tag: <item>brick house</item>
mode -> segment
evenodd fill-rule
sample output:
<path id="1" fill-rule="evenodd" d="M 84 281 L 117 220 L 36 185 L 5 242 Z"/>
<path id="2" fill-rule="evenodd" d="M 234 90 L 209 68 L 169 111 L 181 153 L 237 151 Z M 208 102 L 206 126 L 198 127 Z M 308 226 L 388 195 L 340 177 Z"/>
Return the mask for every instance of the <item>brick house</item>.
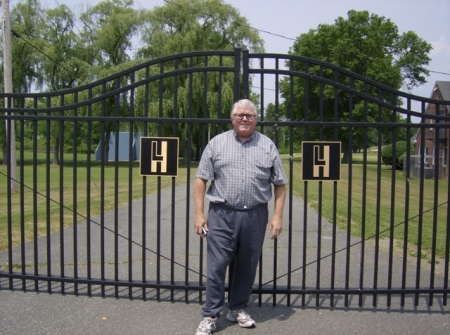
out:
<path id="1" fill-rule="evenodd" d="M 439 167 L 439 178 L 448 178 L 449 157 L 448 153 L 450 136 L 450 129 L 448 128 L 438 127 L 438 125 L 421 129 L 420 128 L 412 140 L 415 148 L 416 157 L 418 156 L 417 161 L 424 162 L 425 178 L 433 178 L 436 165 Z M 436 81 L 430 98 L 433 99 L 450 101 L 450 81 Z M 430 103 L 426 108 L 425 115 L 446 116 L 450 115 L 450 105 L 439 105 Z M 442 124 L 446 122 L 445 120 L 438 120 L 434 118 L 424 118 L 426 124 L 431 124 L 435 123 Z M 425 138 L 424 159 L 421 159 L 421 138 L 423 132 Z M 416 163 L 414 164 L 418 170 L 421 165 Z M 436 139 L 440 143 L 436 146 Z M 439 152 L 436 152 L 438 147 Z"/>

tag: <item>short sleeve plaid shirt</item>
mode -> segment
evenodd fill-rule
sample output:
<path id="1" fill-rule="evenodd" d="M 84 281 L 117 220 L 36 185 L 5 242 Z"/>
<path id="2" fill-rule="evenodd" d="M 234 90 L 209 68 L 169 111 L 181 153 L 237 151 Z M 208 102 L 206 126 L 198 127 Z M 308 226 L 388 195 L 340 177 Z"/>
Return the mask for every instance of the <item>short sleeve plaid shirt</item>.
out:
<path id="1" fill-rule="evenodd" d="M 282 185 L 287 183 L 287 179 L 281 163 L 278 151 L 274 143 L 267 136 L 255 131 L 250 139 L 245 142 L 241 142 L 234 131 L 230 130 L 214 137 L 206 147 L 203 153 L 195 177 L 212 181 L 206 196 L 211 202 L 224 203 L 235 208 L 249 208 L 269 201 L 272 196 L 271 184 Z"/>

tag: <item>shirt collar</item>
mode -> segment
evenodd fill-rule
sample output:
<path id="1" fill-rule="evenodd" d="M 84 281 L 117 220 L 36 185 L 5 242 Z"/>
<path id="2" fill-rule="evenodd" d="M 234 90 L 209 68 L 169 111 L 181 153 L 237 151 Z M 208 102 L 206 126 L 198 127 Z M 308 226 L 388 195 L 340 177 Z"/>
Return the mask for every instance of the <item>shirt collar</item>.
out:
<path id="1" fill-rule="evenodd" d="M 255 138 L 257 131 L 255 130 L 248 140 L 245 142 L 249 142 L 251 141 Z M 238 136 L 236 132 L 235 133 L 234 129 L 231 130 L 233 134 L 236 139 L 237 140 L 241 142 L 241 141 Z"/>

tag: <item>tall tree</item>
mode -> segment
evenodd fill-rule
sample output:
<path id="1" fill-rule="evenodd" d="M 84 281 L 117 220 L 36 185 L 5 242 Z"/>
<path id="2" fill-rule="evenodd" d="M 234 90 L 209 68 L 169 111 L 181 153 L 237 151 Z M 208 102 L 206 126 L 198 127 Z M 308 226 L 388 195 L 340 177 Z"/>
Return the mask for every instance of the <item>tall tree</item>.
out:
<path id="1" fill-rule="evenodd" d="M 46 9 L 44 16 L 44 23 L 42 29 L 43 40 L 41 58 L 42 79 L 41 86 L 45 86 L 47 90 L 54 92 L 75 87 L 79 82 L 83 83 L 86 73 L 88 67 L 84 61 L 78 58 L 81 47 L 78 37 L 75 32 L 76 24 L 76 18 L 70 9 L 66 5 L 62 5 L 53 9 Z M 62 123 L 59 121 L 51 121 L 51 133 L 53 144 L 53 164 L 60 164 L 59 150 L 64 144 L 64 136 L 71 137 L 72 131 L 62 132 Z M 73 102 L 73 97 L 69 95 L 65 95 L 59 99 L 52 99 L 53 105 L 65 104 Z M 70 137 L 67 141 L 71 141 Z"/>
<path id="2" fill-rule="evenodd" d="M 340 17 L 332 25 L 322 24 L 317 28 L 299 36 L 291 48 L 290 54 L 313 58 L 339 66 L 377 81 L 395 89 L 400 89 L 405 83 L 409 88 L 423 84 L 429 72 L 423 67 L 431 61 L 428 55 L 431 49 L 431 45 L 410 31 L 400 35 L 397 27 L 390 19 L 363 11 L 350 10 L 347 19 Z M 320 120 L 319 111 L 323 110 L 323 121 L 336 121 L 334 107 L 335 92 L 333 87 L 325 85 L 321 90 L 319 82 L 309 81 L 309 108 L 307 112 L 304 100 L 306 79 L 294 78 L 294 97 L 290 97 L 289 90 L 289 77 L 281 86 L 282 95 L 285 99 L 285 106 L 288 106 L 292 98 L 296 119 L 301 120 L 307 116 L 309 121 Z M 348 121 L 350 112 L 354 121 L 363 121 L 366 110 L 369 122 L 378 120 L 378 107 L 369 103 L 365 108 L 363 99 L 353 96 L 351 102 L 349 94 L 339 92 L 338 121 Z M 307 70 L 304 63 L 295 62 L 292 66 L 295 71 L 303 71 L 316 75 L 320 75 L 333 80 L 334 76 L 331 70 L 324 69 L 319 66 L 310 66 Z M 350 128 L 343 128 L 339 134 L 339 138 L 342 142 L 344 150 L 344 156 L 343 161 L 347 163 Z M 353 143 L 362 143 L 363 130 L 352 130 Z M 392 111 L 383 109 L 383 121 L 402 121 L 400 116 L 396 120 L 392 120 Z M 309 139 L 319 138 L 319 129 L 309 129 Z M 321 133 L 324 139 L 334 139 L 334 132 L 325 130 Z M 364 91 L 363 83 L 356 80 L 353 84 L 356 90 Z M 386 96 L 385 99 L 394 104 L 401 104 L 396 98 Z M 348 85 L 349 77 L 338 79 Z M 375 95 L 377 92 L 368 92 Z"/>
<path id="3" fill-rule="evenodd" d="M 33 84 L 36 84 L 40 76 L 38 52 L 34 46 L 39 44 L 40 30 L 42 27 L 42 9 L 38 0 L 25 0 L 16 4 L 12 9 L 10 14 L 11 30 L 13 38 L 11 42 L 12 46 L 11 50 L 12 58 L 12 77 L 13 92 L 18 93 L 23 93 L 30 92 Z M 7 162 L 6 137 L 5 124 L 0 122 L 0 143 L 2 149 L 5 164 Z M 1 79 L 3 77 L 3 65 L 0 70 Z M 21 102 L 17 99 L 13 102 L 16 106 Z M 0 85 L 3 90 L 3 80 Z M 16 137 L 21 135 L 16 132 Z"/>
<path id="4" fill-rule="evenodd" d="M 93 58 L 94 74 L 97 79 L 103 78 L 135 65 L 139 60 L 134 60 L 131 58 L 132 52 L 132 42 L 138 35 L 141 24 L 141 15 L 139 10 L 133 8 L 133 0 L 106 0 L 89 9 L 81 14 L 80 18 L 84 25 L 82 33 L 83 40 L 85 41 L 89 56 Z M 119 116 L 129 116 L 128 100 L 126 96 L 120 99 L 120 105 L 118 109 L 114 108 L 116 98 L 113 96 L 106 101 L 106 105 L 103 110 L 107 116 L 114 115 L 118 110 Z M 106 123 L 104 131 L 104 141 L 103 154 L 106 163 L 108 155 L 110 139 L 110 135 L 114 128 L 114 123 Z M 113 90 L 117 87 L 117 81 L 107 83 L 106 91 L 109 92 Z M 96 112 L 101 113 L 98 107 Z"/>
<path id="5" fill-rule="evenodd" d="M 145 27 L 142 38 L 143 47 L 139 51 L 139 55 L 145 58 L 153 59 L 169 55 L 192 51 L 213 50 L 233 50 L 237 47 L 263 52 L 263 42 L 256 31 L 250 28 L 246 18 L 241 16 L 238 10 L 221 0 L 172 0 L 163 6 L 157 7 L 145 13 Z M 180 117 L 188 117 L 188 107 L 190 102 L 192 107 L 192 117 L 202 117 L 206 108 L 207 117 L 216 118 L 218 114 L 218 75 L 210 73 L 206 78 L 208 88 L 206 107 L 203 100 L 205 74 L 197 73 L 192 76 L 192 92 L 189 91 L 190 77 L 186 75 L 178 77 L 178 95 L 177 112 Z M 223 116 L 228 117 L 233 100 L 233 77 L 228 74 L 223 74 L 222 90 L 220 93 L 222 97 Z M 172 116 L 174 103 L 174 88 L 172 80 L 166 80 L 164 84 L 163 111 L 164 116 Z M 201 143 L 201 129 L 194 127 L 192 136 L 198 159 Z M 187 125 L 178 125 L 177 134 L 182 138 L 186 138 Z M 160 113 L 158 104 L 152 104 L 150 108 L 150 115 L 156 116 Z M 219 66 L 219 57 L 208 58 L 208 66 Z M 149 93 L 152 97 L 151 101 L 158 101 L 158 88 L 154 87 Z M 207 60 L 198 58 L 193 60 L 195 66 L 204 66 Z M 168 125 L 162 130 L 166 134 L 172 134 L 172 125 Z M 229 59 L 223 59 L 223 66 L 233 66 L 233 61 Z M 180 61 L 179 68 L 189 65 L 187 59 Z M 187 142 L 184 142 L 184 157 L 187 157 Z M 211 136 L 215 135 L 215 130 L 211 130 Z"/>
<path id="6" fill-rule="evenodd" d="M 11 10 L 11 25 L 13 38 L 12 42 L 13 76 L 13 84 L 14 92 L 20 92 L 25 93 L 31 91 L 32 84 L 37 82 L 40 78 L 40 59 L 38 49 L 41 44 L 41 32 L 43 21 L 43 11 L 38 0 L 27 0 L 18 4 Z"/>
<path id="7" fill-rule="evenodd" d="M 142 39 L 146 45 L 139 52 L 145 57 L 156 58 L 172 54 L 200 50 L 232 50 L 237 47 L 248 49 L 254 52 L 263 51 L 263 42 L 256 31 L 249 27 L 249 24 L 245 17 L 241 16 L 237 9 L 221 0 L 173 0 L 148 12 L 146 16 L 147 22 Z"/>

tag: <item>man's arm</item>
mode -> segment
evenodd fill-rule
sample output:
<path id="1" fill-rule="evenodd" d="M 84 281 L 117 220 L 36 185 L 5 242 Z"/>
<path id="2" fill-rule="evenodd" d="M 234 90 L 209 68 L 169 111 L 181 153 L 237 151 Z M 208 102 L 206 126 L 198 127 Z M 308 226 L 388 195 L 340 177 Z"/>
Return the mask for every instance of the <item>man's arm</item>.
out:
<path id="1" fill-rule="evenodd" d="M 279 235 L 280 235 L 282 231 L 282 227 L 283 221 L 282 223 L 284 205 L 286 196 L 286 190 L 285 185 L 274 185 L 275 204 L 274 209 L 274 213 L 270 223 L 268 232 L 272 232 L 271 239 L 275 239 Z"/>
<path id="2" fill-rule="evenodd" d="M 207 180 L 199 178 L 195 178 L 194 185 L 194 195 L 195 211 L 194 228 L 197 235 L 203 236 L 202 228 L 205 227 L 206 230 L 208 230 L 206 219 L 204 212 L 204 200 L 206 189 Z"/>

